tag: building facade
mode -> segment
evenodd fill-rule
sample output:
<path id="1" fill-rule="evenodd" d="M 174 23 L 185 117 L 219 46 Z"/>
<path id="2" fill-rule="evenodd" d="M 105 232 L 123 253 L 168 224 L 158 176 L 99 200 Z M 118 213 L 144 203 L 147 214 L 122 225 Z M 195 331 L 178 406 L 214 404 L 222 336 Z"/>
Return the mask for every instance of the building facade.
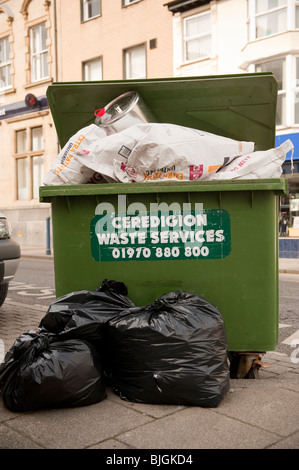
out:
<path id="1" fill-rule="evenodd" d="M 279 85 L 277 113 L 277 145 L 288 138 L 294 142 L 293 169 L 290 154 L 284 166 L 285 177 L 289 178 L 290 196 L 283 203 L 291 222 L 299 211 L 299 1 L 293 0 L 70 0 L 0 0 L 0 137 L 1 141 L 0 160 L 0 210 L 8 215 L 15 237 L 22 246 L 46 247 L 50 206 L 38 202 L 38 190 L 44 176 L 49 170 L 59 150 L 56 132 L 46 97 L 47 88 L 53 82 L 88 81 L 215 75 L 269 71 L 274 73 Z"/>

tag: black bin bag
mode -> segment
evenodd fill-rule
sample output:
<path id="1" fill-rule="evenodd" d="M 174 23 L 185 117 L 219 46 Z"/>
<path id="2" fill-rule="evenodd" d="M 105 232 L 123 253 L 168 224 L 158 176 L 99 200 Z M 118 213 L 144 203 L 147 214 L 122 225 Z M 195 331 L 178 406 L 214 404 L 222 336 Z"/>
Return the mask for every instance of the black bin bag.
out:
<path id="1" fill-rule="evenodd" d="M 71 338 L 80 338 L 98 344 L 102 339 L 104 326 L 107 321 L 120 313 L 129 307 L 134 307 L 134 303 L 127 297 L 127 288 L 124 283 L 105 279 L 100 288 L 94 291 L 83 290 L 70 293 L 60 297 L 53 302 L 39 324 L 39 328 L 52 333 L 60 334 L 63 339 Z"/>
<path id="2" fill-rule="evenodd" d="M 39 332 L 28 331 L 17 338 L 12 347 L 7 353 L 3 362 L 0 366 L 0 395 L 6 407 L 12 411 L 21 412 L 49 408 L 75 407 L 95 404 L 106 398 L 106 394 L 103 376 L 103 367 L 101 357 L 93 345 L 83 340 L 71 339 L 59 341 L 55 335 L 49 335 Z"/>
<path id="3" fill-rule="evenodd" d="M 182 291 L 178 291 L 167 294 L 156 300 L 154 304 L 143 307 L 132 308 L 108 322 L 109 350 L 108 350 L 110 382 L 114 390 L 122 399 L 134 402 L 158 404 L 173 404 L 208 407 L 216 407 L 229 389 L 229 368 L 227 358 L 227 345 L 224 324 L 221 313 L 212 305 L 200 296 Z"/>

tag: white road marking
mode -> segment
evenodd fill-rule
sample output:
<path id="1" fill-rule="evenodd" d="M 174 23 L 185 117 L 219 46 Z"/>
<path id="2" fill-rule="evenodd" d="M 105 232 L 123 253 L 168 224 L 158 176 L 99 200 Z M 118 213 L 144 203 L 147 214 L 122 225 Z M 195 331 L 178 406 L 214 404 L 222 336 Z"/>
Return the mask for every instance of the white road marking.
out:
<path id="1" fill-rule="evenodd" d="M 298 345 L 299 343 L 299 330 L 297 330 L 297 331 L 283 341 L 282 340 L 282 344 L 293 345 L 291 344 L 297 341 Z"/>

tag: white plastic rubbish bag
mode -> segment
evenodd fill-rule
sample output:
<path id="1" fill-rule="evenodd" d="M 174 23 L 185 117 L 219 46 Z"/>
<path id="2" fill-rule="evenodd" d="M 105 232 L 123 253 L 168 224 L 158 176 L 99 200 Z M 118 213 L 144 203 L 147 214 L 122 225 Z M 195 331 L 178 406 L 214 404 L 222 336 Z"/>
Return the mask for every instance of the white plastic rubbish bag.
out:
<path id="1" fill-rule="evenodd" d="M 280 147 L 270 149 L 265 151 L 258 151 L 236 158 L 228 165 L 224 168 L 219 170 L 219 172 L 208 177 L 208 180 L 246 179 L 265 178 L 279 178 L 282 173 L 282 165 L 284 162 L 288 152 L 294 149 L 293 143 L 289 139 L 279 146 Z"/>
<path id="2" fill-rule="evenodd" d="M 202 180 L 230 162 L 236 157 L 254 151 L 254 142 L 243 142 L 195 129 L 172 124 L 156 123 L 143 123 L 132 126 L 117 133 L 108 135 L 100 128 L 93 124 L 76 133 L 64 147 L 57 157 L 51 170 L 44 180 L 44 185 L 67 184 L 82 184 L 90 181 L 94 174 L 100 174 L 107 182 L 138 182 L 181 181 Z"/>
<path id="3" fill-rule="evenodd" d="M 203 180 L 223 166 L 228 164 L 231 160 L 237 156 L 245 154 L 254 150 L 254 143 L 235 140 L 203 131 L 178 125 L 162 123 L 148 123 L 134 126 L 112 137 L 109 150 L 113 164 L 113 170 L 117 181 L 124 182 L 147 182 Z M 126 160 L 118 158 L 126 152 Z M 93 168 L 101 173 L 100 166 Z"/>
<path id="4" fill-rule="evenodd" d="M 51 169 L 45 177 L 43 181 L 44 185 L 73 185 L 86 183 L 103 182 L 103 178 L 99 175 L 91 168 L 85 165 L 84 161 L 89 158 L 93 154 L 97 154 L 98 150 L 97 149 L 101 143 L 101 140 L 106 137 L 106 132 L 95 124 L 90 125 L 81 129 L 71 137 L 56 157 Z M 78 158 L 82 156 L 82 160 Z"/>

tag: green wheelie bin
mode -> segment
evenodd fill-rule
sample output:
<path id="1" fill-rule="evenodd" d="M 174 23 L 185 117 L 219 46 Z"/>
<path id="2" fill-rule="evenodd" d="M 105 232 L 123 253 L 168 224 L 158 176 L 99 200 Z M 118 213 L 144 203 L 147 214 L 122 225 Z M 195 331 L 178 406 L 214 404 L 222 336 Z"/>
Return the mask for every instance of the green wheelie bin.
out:
<path id="1" fill-rule="evenodd" d="M 183 290 L 198 294 L 216 306 L 223 315 L 231 364 L 231 377 L 248 377 L 261 367 L 260 354 L 276 349 L 278 338 L 279 300 L 278 295 L 278 195 L 287 194 L 287 182 L 282 179 L 255 179 L 247 180 L 89 184 L 40 187 L 40 202 L 51 203 L 56 297 L 81 289 L 96 290 L 105 278 L 120 281 L 127 285 L 129 297 L 138 305 L 146 305 L 167 292 Z M 265 150 L 274 147 L 277 82 L 271 73 L 179 78 L 91 82 L 54 83 L 48 88 L 47 95 L 61 147 L 77 131 L 94 121 L 94 110 L 103 106 L 126 91 L 136 90 L 156 117 L 158 122 L 171 123 L 199 129 L 234 139 L 255 142 L 255 150 Z M 188 238 L 176 238 L 172 231 L 183 224 L 188 227 Z"/>

